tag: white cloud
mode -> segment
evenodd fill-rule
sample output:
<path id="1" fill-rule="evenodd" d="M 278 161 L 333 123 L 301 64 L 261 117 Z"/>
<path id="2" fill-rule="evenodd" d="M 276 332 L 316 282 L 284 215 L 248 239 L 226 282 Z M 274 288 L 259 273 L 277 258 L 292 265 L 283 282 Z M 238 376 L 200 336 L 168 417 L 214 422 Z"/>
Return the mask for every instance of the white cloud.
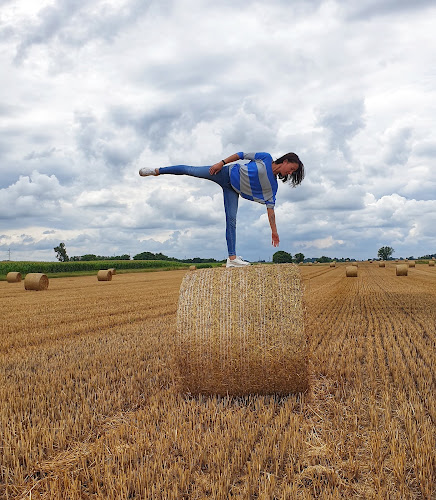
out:
<path id="1" fill-rule="evenodd" d="M 0 235 L 0 260 L 11 245 L 21 258 L 54 258 L 53 245 L 64 239 L 70 254 L 99 253 L 134 254 L 148 249 L 176 256 L 226 256 L 224 214 L 220 188 L 206 181 L 178 177 L 140 178 L 136 172 L 143 165 L 162 166 L 181 163 L 206 166 L 237 151 L 267 150 L 275 157 L 294 150 L 306 165 L 306 178 L 296 190 L 280 183 L 276 211 L 281 248 L 294 254 L 297 247 L 316 257 L 320 251 L 362 259 L 375 256 L 379 246 L 387 244 L 408 256 L 436 252 L 435 219 L 436 172 L 432 165 L 436 149 L 434 122 L 436 107 L 433 38 L 434 1 L 275 1 L 264 4 L 251 0 L 239 5 L 229 1 L 155 0 L 40 1 L 18 0 L 0 4 L 0 63 L 2 67 L 2 94 L 0 98 Z M 274 252 L 265 208 L 241 199 L 238 217 L 237 252 L 250 259 L 270 258 Z"/>

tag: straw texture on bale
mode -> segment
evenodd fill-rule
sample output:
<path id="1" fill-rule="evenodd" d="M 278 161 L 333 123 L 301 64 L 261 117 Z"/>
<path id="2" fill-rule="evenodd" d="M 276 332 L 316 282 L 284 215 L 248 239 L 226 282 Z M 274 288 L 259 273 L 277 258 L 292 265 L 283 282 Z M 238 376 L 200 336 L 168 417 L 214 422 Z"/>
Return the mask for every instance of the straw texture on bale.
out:
<path id="1" fill-rule="evenodd" d="M 433 261 L 429 261 L 429 266 L 435 266 L 435 262 Z"/>
<path id="2" fill-rule="evenodd" d="M 296 265 L 290 264 L 249 266 L 240 268 L 225 268 L 202 269 L 194 273 L 187 273 L 181 285 L 177 316 L 177 333 L 175 345 L 174 362 L 180 389 L 183 393 L 229 395 L 268 394 L 286 394 L 306 391 L 308 387 L 308 353 L 304 328 L 302 303 L 303 295 L 300 271 Z"/>
<path id="3" fill-rule="evenodd" d="M 379 262 L 379 267 L 385 267 L 385 262 Z"/>
<path id="4" fill-rule="evenodd" d="M 108 269 L 111 273 L 113 275 L 117 274 L 116 273 L 116 269 L 115 268 L 112 268 Z"/>
<path id="5" fill-rule="evenodd" d="M 415 262 L 413 261 L 409 261 L 408 264 L 409 267 L 413 267 L 414 269 L 415 265 Z"/>
<path id="6" fill-rule="evenodd" d="M 28 273 L 25 278 L 24 285 L 26 290 L 33 290 L 38 291 L 45 290 L 49 287 L 49 282 L 48 278 L 46 274 L 40 273 Z"/>
<path id="7" fill-rule="evenodd" d="M 396 276 L 407 276 L 408 274 L 408 265 L 406 264 L 398 264 L 400 265 L 396 265 Z"/>
<path id="8" fill-rule="evenodd" d="M 112 279 L 112 274 L 110 270 L 99 270 L 97 274 L 97 277 L 98 281 L 111 281 Z"/>
<path id="9" fill-rule="evenodd" d="M 6 277 L 8 283 L 12 283 L 21 282 L 22 278 L 21 273 L 19 272 L 9 272 Z"/>
<path id="10" fill-rule="evenodd" d="M 349 266 L 346 266 L 346 277 L 357 277 L 358 273 L 358 271 L 357 266 L 353 265 Z"/>

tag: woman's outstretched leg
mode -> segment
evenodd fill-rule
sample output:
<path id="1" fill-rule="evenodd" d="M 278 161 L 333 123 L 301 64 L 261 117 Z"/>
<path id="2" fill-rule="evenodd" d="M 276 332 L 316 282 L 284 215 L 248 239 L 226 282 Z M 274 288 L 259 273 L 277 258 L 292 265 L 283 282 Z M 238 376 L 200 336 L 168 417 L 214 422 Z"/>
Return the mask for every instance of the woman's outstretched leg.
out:
<path id="1" fill-rule="evenodd" d="M 142 176 L 148 176 L 150 175 L 155 176 L 164 174 L 181 175 L 186 175 L 199 178 L 210 180 L 218 184 L 222 187 L 230 185 L 229 172 L 229 167 L 225 166 L 221 171 L 213 175 L 209 172 L 210 166 L 202 166 L 176 165 L 174 166 L 162 167 L 154 169 L 148 168 L 143 168 L 138 172 Z"/>

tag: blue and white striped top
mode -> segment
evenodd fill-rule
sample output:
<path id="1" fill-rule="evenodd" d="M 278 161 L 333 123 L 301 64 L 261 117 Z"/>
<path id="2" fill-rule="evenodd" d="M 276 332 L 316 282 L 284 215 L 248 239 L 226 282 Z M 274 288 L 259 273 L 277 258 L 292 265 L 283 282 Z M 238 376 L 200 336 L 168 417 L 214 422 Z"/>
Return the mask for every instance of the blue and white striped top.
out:
<path id="1" fill-rule="evenodd" d="M 275 204 L 275 198 L 278 188 L 278 184 L 275 176 L 272 170 L 272 158 L 270 154 L 265 152 L 249 153 L 238 152 L 239 158 L 246 160 L 252 160 L 246 164 L 239 164 L 237 163 L 230 165 L 230 181 L 233 189 L 239 193 L 243 198 L 263 204 L 270 208 L 274 208 Z"/>

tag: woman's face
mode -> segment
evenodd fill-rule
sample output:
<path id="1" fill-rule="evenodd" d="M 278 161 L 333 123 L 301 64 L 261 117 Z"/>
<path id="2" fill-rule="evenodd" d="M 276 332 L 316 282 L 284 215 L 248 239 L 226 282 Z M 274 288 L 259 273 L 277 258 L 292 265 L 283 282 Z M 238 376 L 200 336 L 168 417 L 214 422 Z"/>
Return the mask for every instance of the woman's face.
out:
<path id="1" fill-rule="evenodd" d="M 297 170 L 299 166 L 298 163 L 290 162 L 288 160 L 284 160 L 282 164 L 280 166 L 280 173 L 284 176 L 291 174 Z"/>

